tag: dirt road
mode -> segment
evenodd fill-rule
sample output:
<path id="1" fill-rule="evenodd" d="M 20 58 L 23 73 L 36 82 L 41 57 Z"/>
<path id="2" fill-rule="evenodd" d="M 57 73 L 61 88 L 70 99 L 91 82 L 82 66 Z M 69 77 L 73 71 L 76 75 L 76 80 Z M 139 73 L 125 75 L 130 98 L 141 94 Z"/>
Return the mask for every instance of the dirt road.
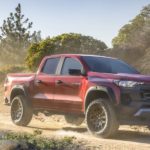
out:
<path id="1" fill-rule="evenodd" d="M 88 133 L 84 124 L 78 127 L 72 126 L 66 123 L 63 117 L 64 116 L 56 116 L 46 117 L 43 115 L 41 115 L 37 118 L 34 117 L 28 127 L 19 127 L 14 125 L 11 121 L 9 111 L 9 107 L 7 106 L 2 105 L 2 100 L 0 103 L 0 131 L 11 130 L 9 131 L 24 132 L 28 132 L 33 133 L 34 130 L 38 129 L 42 130 L 42 135 L 44 136 L 51 137 L 72 136 L 76 137 L 76 139 L 90 149 L 95 150 L 103 149 L 108 150 L 150 150 L 150 131 L 147 129 L 143 127 L 133 128 L 125 126 L 123 126 L 120 128 L 118 133 L 114 139 L 103 139 L 94 137 Z"/>

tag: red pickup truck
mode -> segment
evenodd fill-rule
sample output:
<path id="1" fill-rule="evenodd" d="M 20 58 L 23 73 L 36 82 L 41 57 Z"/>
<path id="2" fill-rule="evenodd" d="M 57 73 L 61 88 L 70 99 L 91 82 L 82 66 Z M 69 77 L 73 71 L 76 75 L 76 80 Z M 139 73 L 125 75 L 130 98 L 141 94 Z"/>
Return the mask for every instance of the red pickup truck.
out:
<path id="1" fill-rule="evenodd" d="M 88 130 L 95 135 L 98 135 L 102 137 L 109 137 L 115 134 L 120 124 L 127 124 L 150 125 L 150 77 L 141 74 L 123 61 L 113 58 L 94 55 L 62 54 L 58 55 L 46 56 L 42 61 L 38 69 L 37 73 L 23 74 L 8 74 L 4 83 L 5 91 L 5 104 L 11 104 L 11 119 L 16 125 L 23 126 L 28 125 L 31 120 L 34 113 L 41 112 L 51 112 L 64 114 L 67 121 L 70 122 L 80 124 L 85 120 Z"/>

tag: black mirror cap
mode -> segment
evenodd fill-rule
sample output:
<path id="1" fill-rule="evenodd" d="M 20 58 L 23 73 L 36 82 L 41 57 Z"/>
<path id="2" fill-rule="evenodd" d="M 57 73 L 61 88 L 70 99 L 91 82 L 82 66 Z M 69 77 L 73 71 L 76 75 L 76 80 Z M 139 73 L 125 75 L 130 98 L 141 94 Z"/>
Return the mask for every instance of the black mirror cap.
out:
<path id="1" fill-rule="evenodd" d="M 81 73 L 82 76 L 87 76 L 87 73 L 84 68 L 83 70 L 82 68 Z"/>

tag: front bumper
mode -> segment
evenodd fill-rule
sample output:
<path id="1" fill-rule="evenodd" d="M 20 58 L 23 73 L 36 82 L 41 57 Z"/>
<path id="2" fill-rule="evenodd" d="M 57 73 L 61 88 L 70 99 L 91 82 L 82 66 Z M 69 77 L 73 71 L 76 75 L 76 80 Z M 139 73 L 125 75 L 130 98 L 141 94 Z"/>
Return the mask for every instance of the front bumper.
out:
<path id="1" fill-rule="evenodd" d="M 121 88 L 120 103 L 120 104 L 117 109 L 119 112 L 119 118 L 123 119 L 124 117 L 125 119 L 127 118 L 131 120 L 134 118 L 135 119 L 149 120 L 150 122 L 150 84 L 142 84 L 144 85 L 139 85 L 133 88 Z"/>
<path id="2" fill-rule="evenodd" d="M 142 108 L 138 110 L 134 115 L 136 117 L 150 118 L 150 108 Z"/>

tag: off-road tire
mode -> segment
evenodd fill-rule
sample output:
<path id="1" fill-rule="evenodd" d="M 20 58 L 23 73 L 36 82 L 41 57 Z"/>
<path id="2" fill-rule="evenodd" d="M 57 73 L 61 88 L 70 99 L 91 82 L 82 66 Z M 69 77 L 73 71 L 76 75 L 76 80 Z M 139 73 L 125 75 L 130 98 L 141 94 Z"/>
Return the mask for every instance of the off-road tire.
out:
<path id="1" fill-rule="evenodd" d="M 119 125 L 115 112 L 109 101 L 105 99 L 98 99 L 93 101 L 88 105 L 88 106 L 86 110 L 85 119 L 85 120 L 87 127 L 88 131 L 97 136 L 99 136 L 103 138 L 109 138 L 113 136 L 117 131 L 119 127 Z M 97 122 L 97 125 L 101 126 L 102 129 L 94 129 L 96 127 L 95 123 L 96 125 Z M 99 119 L 93 117 L 95 115 L 94 113 L 98 114 Z M 99 110 L 94 112 L 94 108 L 95 110 L 97 106 L 98 109 Z M 94 120 L 92 123 L 92 118 L 90 121 L 90 117 L 95 119 L 95 121 Z M 101 108 L 101 113 L 99 113 L 99 111 Z M 102 116 L 102 111 L 104 111 L 103 114 Z M 97 120 L 99 120 L 101 121 L 96 121 Z M 102 119 L 100 120 L 99 117 L 100 118 Z M 95 125 L 95 127 L 93 126 Z M 103 125 L 103 129 L 102 127 Z"/>
<path id="2" fill-rule="evenodd" d="M 13 123 L 19 126 L 27 126 L 30 122 L 32 118 L 33 114 L 32 108 L 30 104 L 28 102 L 25 96 L 23 95 L 19 95 L 15 97 L 14 97 L 11 103 L 11 118 Z M 16 108 L 14 108 L 18 106 L 15 105 L 20 105 L 19 107 L 23 107 L 22 108 L 22 111 L 21 108 L 20 108 L 20 111 L 19 109 L 18 112 L 21 111 L 20 113 L 20 114 L 19 118 L 17 115 L 17 110 L 14 109 L 18 109 Z M 18 118 L 17 120 L 16 117 L 18 117 Z M 16 115 L 15 112 L 15 111 L 16 111 Z"/>

